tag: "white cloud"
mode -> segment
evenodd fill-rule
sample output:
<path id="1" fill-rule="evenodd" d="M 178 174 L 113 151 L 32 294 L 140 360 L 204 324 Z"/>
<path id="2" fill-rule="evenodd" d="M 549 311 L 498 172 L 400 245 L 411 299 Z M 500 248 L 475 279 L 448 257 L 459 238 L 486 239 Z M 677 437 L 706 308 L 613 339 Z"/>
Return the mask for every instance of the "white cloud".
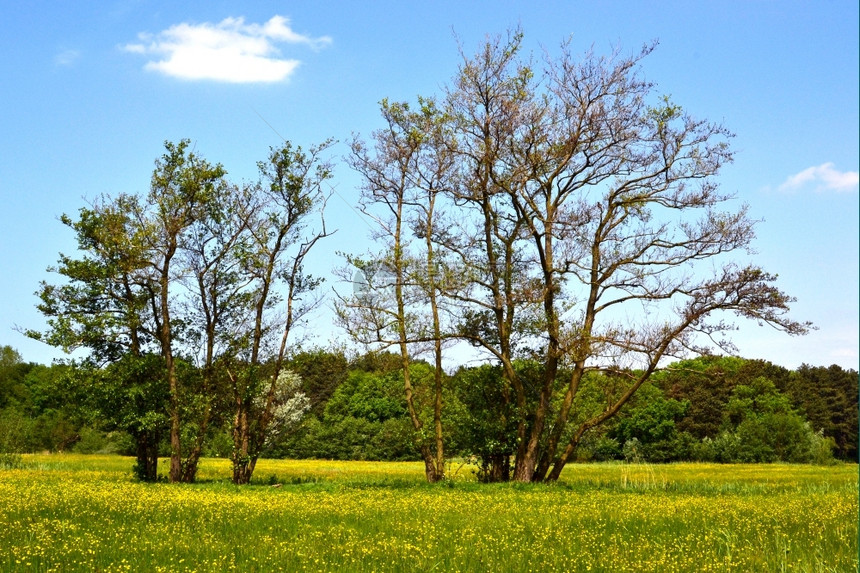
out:
<path id="1" fill-rule="evenodd" d="M 860 181 L 860 173 L 852 171 L 841 172 L 834 168 L 834 164 L 829 162 L 815 167 L 810 167 L 788 178 L 779 187 L 779 191 L 794 191 L 802 188 L 811 187 L 819 192 L 831 190 L 839 192 L 847 192 L 856 190 Z"/>
<path id="2" fill-rule="evenodd" d="M 123 48 L 129 52 L 160 57 L 146 63 L 145 68 L 179 78 L 193 80 L 211 80 L 235 83 L 276 82 L 285 81 L 299 64 L 298 60 L 281 58 L 276 43 L 304 44 L 316 50 L 331 43 L 331 38 L 326 36 L 315 38 L 293 32 L 287 18 L 276 15 L 263 24 L 246 24 L 243 18 L 228 18 L 217 24 L 177 24 L 153 36 L 149 34 L 139 34 L 140 43 L 127 45 Z"/>
<path id="3" fill-rule="evenodd" d="M 54 64 L 62 66 L 69 66 L 73 64 L 78 60 L 80 56 L 80 52 L 77 50 L 69 49 L 65 49 L 55 55 L 54 60 Z"/>

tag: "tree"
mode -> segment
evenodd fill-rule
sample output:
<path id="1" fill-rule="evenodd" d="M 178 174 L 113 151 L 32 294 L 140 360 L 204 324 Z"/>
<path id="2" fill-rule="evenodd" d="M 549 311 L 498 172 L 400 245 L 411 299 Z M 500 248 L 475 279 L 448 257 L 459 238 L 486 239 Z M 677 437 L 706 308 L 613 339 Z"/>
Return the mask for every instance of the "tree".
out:
<path id="1" fill-rule="evenodd" d="M 61 220 L 75 231 L 81 257 L 62 256 L 56 271 L 67 280 L 58 286 L 42 282 L 40 310 L 50 319 L 48 331 L 27 334 L 68 350 L 85 346 L 96 365 L 128 363 L 111 371 L 133 387 L 148 387 L 157 382 L 167 388 L 171 458 L 169 481 L 193 482 L 210 424 L 228 394 L 234 411 L 234 480 L 246 484 L 269 430 L 287 419 L 282 416 L 292 384 L 281 376 L 290 332 L 319 301 L 312 293 L 321 282 L 303 272 L 305 257 L 318 240 L 329 235 L 321 218 L 321 229 L 307 230 L 309 216 L 322 213 L 326 201 L 320 185 L 330 176 L 330 167 L 318 157 L 329 141 L 306 154 L 287 143 L 260 166 L 267 184 L 237 186 L 227 182 L 224 169 L 201 158 L 186 139 L 177 144 L 166 142 L 164 155 L 157 160 L 146 196 L 121 194 L 114 198 L 103 196 L 90 208 L 81 209 L 79 220 L 64 216 Z M 148 452 L 138 467 L 154 467 L 153 434 L 137 432 L 139 450 Z M 134 366 L 149 364 L 151 354 L 160 355 L 164 369 Z M 140 379 L 142 374 L 161 377 L 157 381 Z"/>
<path id="2" fill-rule="evenodd" d="M 208 203 L 203 214 L 189 228 L 178 256 L 184 272 L 179 281 L 187 296 L 177 310 L 181 313 L 183 346 L 186 356 L 194 359 L 199 373 L 199 388 L 185 401 L 185 411 L 199 422 L 194 440 L 188 449 L 185 465 L 196 469 L 212 419 L 226 410 L 227 380 L 224 370 L 236 350 L 236 341 L 245 335 L 244 330 L 252 307 L 253 293 L 249 286 L 251 281 L 243 271 L 245 256 L 249 249 L 249 225 L 253 223 L 259 200 L 257 187 L 253 185 L 240 186 L 226 182 L 219 186 L 217 199 Z"/>
<path id="3" fill-rule="evenodd" d="M 442 416 L 442 363 L 443 327 L 439 304 L 442 261 L 435 251 L 433 239 L 437 226 L 437 199 L 448 182 L 453 157 L 442 144 L 444 122 L 433 100 L 420 99 L 418 111 L 410 111 L 409 104 L 382 101 L 381 111 L 387 127 L 373 134 L 373 149 L 358 137 L 353 140 L 349 163 L 363 178 L 361 208 L 377 225 L 376 239 L 384 244 L 384 252 L 365 260 L 350 256 L 347 261 L 364 275 L 363 291 L 340 297 L 338 313 L 342 326 L 362 343 L 375 346 L 378 350 L 394 347 L 399 351 L 404 384 L 404 396 L 414 431 L 416 445 L 425 464 L 425 476 L 431 484 L 444 478 L 445 462 Z M 435 364 L 433 434 L 429 440 L 415 401 L 411 372 L 412 354 L 420 353 L 419 343 L 431 343 Z M 424 239 L 423 253 L 410 253 L 410 235 Z M 384 214 L 376 215 L 374 208 L 380 208 Z"/>
<path id="4" fill-rule="evenodd" d="M 165 371 L 170 393 L 169 409 L 170 417 L 170 461 L 169 478 L 171 482 L 191 482 L 195 480 L 202 436 L 206 429 L 208 411 L 204 411 L 196 441 L 185 460 L 181 443 L 183 398 L 177 373 L 176 354 L 178 338 L 175 331 L 172 298 L 177 288 L 177 279 L 187 269 L 175 268 L 174 263 L 192 236 L 191 230 L 195 224 L 209 217 L 211 205 L 217 201 L 226 171 L 219 165 L 212 165 L 189 149 L 190 141 L 184 140 L 177 144 L 165 142 L 166 152 L 156 163 L 147 197 L 146 208 L 132 211 L 148 255 L 148 266 L 151 273 L 147 287 L 152 292 L 153 314 L 155 324 L 154 335 L 158 341 L 165 364 Z"/>
<path id="5" fill-rule="evenodd" d="M 311 408 L 310 413 L 317 416 L 321 415 L 327 403 L 334 393 L 347 378 L 349 363 L 343 351 L 333 350 L 326 350 L 317 348 L 300 352 L 290 357 L 288 368 L 300 376 L 302 383 L 302 391 L 309 399 Z"/>
<path id="6" fill-rule="evenodd" d="M 793 402 L 806 416 L 813 428 L 835 441 L 835 457 L 848 461 L 857 461 L 858 445 L 858 372 L 853 370 L 845 370 L 837 365 L 826 367 L 814 367 L 804 364 L 791 374 L 784 390 L 791 397 Z"/>
<path id="7" fill-rule="evenodd" d="M 678 423 L 679 430 L 688 432 L 697 439 L 714 438 L 722 431 L 723 414 L 733 389 L 738 383 L 742 383 L 739 372 L 746 361 L 739 358 L 715 356 L 706 356 L 674 363 L 653 377 L 653 383 L 661 387 L 669 399 L 687 401 L 690 405 L 685 415 Z"/>
<path id="8" fill-rule="evenodd" d="M 322 281 L 306 273 L 303 266 L 316 243 L 332 234 L 326 229 L 324 212 L 327 196 L 321 187 L 331 176 L 331 166 L 321 155 L 334 143 L 329 140 L 304 152 L 300 146 L 294 149 L 288 141 L 280 148 L 271 150 L 268 161 L 258 164 L 264 182 L 258 186 L 258 207 L 246 225 L 250 236 L 241 253 L 244 279 L 251 289 L 250 306 L 244 316 L 248 328 L 233 340 L 233 364 L 227 368 L 234 407 L 232 464 L 234 484 L 249 484 L 258 459 L 284 405 L 281 399 L 287 387 L 298 393 L 284 378 L 290 336 L 321 300 L 315 291 Z M 318 226 L 311 225 L 312 217 L 320 217 Z"/>
<path id="9" fill-rule="evenodd" d="M 41 301 L 37 308 L 49 319 L 46 332 L 27 330 L 26 335 L 69 352 L 83 347 L 90 351 L 90 360 L 95 366 L 121 361 L 125 356 L 131 361 L 144 360 L 147 355 L 157 351 L 156 288 L 152 281 L 142 229 L 132 216 L 142 208 L 137 197 L 121 194 L 114 198 L 102 195 L 89 207 L 80 209 L 77 220 L 64 214 L 60 221 L 74 231 L 80 256 L 76 258 L 61 254 L 58 266 L 48 269 L 63 277 L 66 282 L 54 285 L 42 280 L 37 294 Z M 137 468 L 146 468 L 140 475 L 149 481 L 156 478 L 158 436 L 146 431 L 135 434 L 137 442 Z M 149 387 L 164 382 L 159 371 L 159 378 L 145 380 L 136 375 L 135 384 Z M 148 410 L 141 410 L 138 415 L 146 417 Z"/>
<path id="10" fill-rule="evenodd" d="M 18 396 L 21 380 L 32 366 L 25 364 L 17 350 L 10 346 L 5 345 L 0 348 L 0 408 L 4 408 Z"/>
<path id="11" fill-rule="evenodd" d="M 725 461 L 746 463 L 783 461 L 788 462 L 825 462 L 831 459 L 832 442 L 815 433 L 806 420 L 793 408 L 789 397 L 779 392 L 772 381 L 764 377 L 757 377 L 748 384 L 739 384 L 734 388 L 725 413 L 723 440 L 732 436 L 735 446 L 722 453 Z"/>
<path id="12" fill-rule="evenodd" d="M 607 433 L 610 437 L 615 438 L 624 449 L 629 450 L 628 445 L 635 440 L 638 457 L 650 462 L 665 462 L 689 459 L 688 447 L 692 440 L 677 430 L 676 423 L 686 412 L 689 407 L 689 403 L 663 397 L 661 391 L 649 385 L 651 395 L 638 406 L 629 410 L 617 418 L 614 427 Z M 639 397 L 645 392 L 640 390 Z"/>
<path id="13" fill-rule="evenodd" d="M 456 395 L 464 410 L 457 422 L 457 438 L 465 455 L 477 457 L 479 464 L 477 475 L 479 481 L 486 482 L 508 481 L 510 477 L 510 457 L 516 453 L 517 423 L 517 416 L 511 403 L 504 395 L 509 389 L 501 368 L 493 365 L 485 364 L 472 368 L 460 368 L 453 378 Z"/>
<path id="14" fill-rule="evenodd" d="M 163 437 L 168 433 L 170 427 L 168 414 L 169 388 L 164 385 L 164 362 L 161 356 L 156 354 L 134 355 L 129 353 L 102 369 L 92 364 L 77 366 L 73 375 L 84 380 L 77 380 L 76 386 L 85 392 L 80 401 L 93 410 L 104 429 L 126 431 L 134 440 L 136 461 L 133 472 L 140 481 L 153 482 L 158 479 L 158 456 Z"/>
<path id="15" fill-rule="evenodd" d="M 590 52 L 577 59 L 564 43 L 559 57 L 547 56 L 542 73 L 520 56 L 522 33 L 518 31 L 490 40 L 471 58 L 465 56 L 431 124 L 441 123 L 440 137 L 424 137 L 420 125 L 405 132 L 404 141 L 427 141 L 453 155 L 438 187 L 457 212 L 448 225 L 431 231 L 436 254 L 458 265 L 457 280 L 437 283 L 442 308 L 460 320 L 456 335 L 484 351 L 500 365 L 507 384 L 502 396 L 514 406 L 517 419 L 516 453 L 513 480 L 528 481 L 556 480 L 586 433 L 611 419 L 669 358 L 735 350 L 726 334 L 732 329 L 731 314 L 792 334 L 803 334 L 810 326 L 787 317 L 791 298 L 774 285 L 776 277 L 755 265 L 740 262 L 738 254 L 750 249 L 755 225 L 744 206 L 732 210 L 731 196 L 721 193 L 715 178 L 733 155 L 728 143 L 732 134 L 723 126 L 694 118 L 669 98 L 655 96 L 655 86 L 641 77 L 639 65 L 654 49 L 653 43 L 632 56 L 599 57 Z M 625 381 L 614 400 L 591 418 L 573 421 L 570 415 L 583 379 L 590 372 L 607 372 L 607 380 Z M 386 204 L 400 207 L 405 182 L 417 179 L 416 167 L 402 160 L 389 162 L 384 188 L 396 192 Z M 513 361 L 525 357 L 540 360 L 542 380 L 534 386 L 522 382 Z M 404 320 L 415 308 L 404 300 L 394 319 Z M 398 256 L 402 238 L 388 250 Z"/>

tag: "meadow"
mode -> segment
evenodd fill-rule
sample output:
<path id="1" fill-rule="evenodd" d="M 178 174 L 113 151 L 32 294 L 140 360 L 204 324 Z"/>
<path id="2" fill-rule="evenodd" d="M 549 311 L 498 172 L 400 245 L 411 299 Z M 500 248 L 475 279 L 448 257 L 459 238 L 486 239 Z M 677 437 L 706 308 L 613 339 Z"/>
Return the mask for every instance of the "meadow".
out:
<path id="1" fill-rule="evenodd" d="M 251 486 L 235 487 L 229 481 L 229 464 L 226 460 L 204 459 L 198 485 L 138 484 L 131 477 L 132 459 L 117 456 L 25 455 L 21 468 L 0 470 L 0 571 L 347 571 L 354 572 L 435 571 L 600 571 L 604 572 L 743 571 L 856 572 L 858 563 L 858 466 L 672 464 L 668 465 L 607 464 L 569 465 L 558 484 L 478 484 L 468 467 L 453 465 L 454 478 L 441 484 L 424 484 L 421 463 L 261 460 Z"/>

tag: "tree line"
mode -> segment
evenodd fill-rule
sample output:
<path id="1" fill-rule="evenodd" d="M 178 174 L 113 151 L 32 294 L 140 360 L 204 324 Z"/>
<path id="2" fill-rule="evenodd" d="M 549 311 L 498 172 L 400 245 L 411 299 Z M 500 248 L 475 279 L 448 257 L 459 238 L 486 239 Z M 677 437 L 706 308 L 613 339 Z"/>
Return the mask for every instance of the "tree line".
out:
<path id="1" fill-rule="evenodd" d="M 345 254 L 339 274 L 349 285 L 334 292 L 338 321 L 352 342 L 374 353 L 394 351 L 409 443 L 424 462 L 428 482 L 445 478 L 446 462 L 462 438 L 445 429 L 455 403 L 467 406 L 476 432 L 484 426 L 495 450 L 486 452 L 487 474 L 496 479 L 551 481 L 598 436 L 606 437 L 605 449 L 648 441 L 631 427 L 617 435 L 604 434 L 644 388 L 655 388 L 670 361 L 735 350 L 729 338 L 735 315 L 799 336 L 811 326 L 787 316 L 792 298 L 775 286 L 776 276 L 748 260 L 756 223 L 720 189 L 716 177 L 733 156 L 726 127 L 694 117 L 642 77 L 640 64 L 656 47 L 650 44 L 632 55 L 573 55 L 568 44 L 539 64 L 522 54 L 521 30 L 489 39 L 472 57 L 463 53 L 459 69 L 439 96 L 420 96 L 415 103 L 381 101 L 382 127 L 366 139 L 355 135 L 346 161 L 362 180 L 358 207 L 374 228 L 369 252 Z M 113 410 L 128 408 L 127 429 L 136 441 L 139 473 L 151 480 L 163 431 L 169 437 L 171 481 L 193 481 L 211 427 L 229 418 L 234 482 L 248 483 L 258 458 L 280 428 L 314 405 L 286 364 L 296 352 L 302 319 L 321 300 L 320 279 L 304 272 L 314 247 L 333 232 L 325 226 L 325 182 L 332 177 L 329 140 L 306 151 L 287 142 L 260 164 L 260 180 L 249 184 L 232 184 L 222 166 L 205 161 L 186 141 L 166 144 L 146 194 L 103 196 L 64 221 L 78 239 L 78 256 L 62 256 L 55 270 L 63 282 L 41 284 L 39 309 L 48 317 L 48 329 L 28 335 L 66 349 L 88 348 L 88 368 L 116 401 Z M 471 345 L 485 357 L 485 369 L 461 374 L 474 382 L 459 401 L 451 399 L 442 365 L 453 345 Z M 771 391 L 754 385 L 751 395 L 733 397 L 737 407 Z M 667 394 L 666 409 L 679 411 L 685 402 Z"/>
<path id="2" fill-rule="evenodd" d="M 837 366 L 823 367 L 802 366 L 792 371 L 765 361 L 726 357 L 704 357 L 676 362 L 653 378 L 612 420 L 582 442 L 574 461 L 626 460 L 659 463 L 680 461 L 830 463 L 838 460 L 856 463 L 858 452 L 858 372 Z M 402 395 L 403 377 L 397 353 L 346 355 L 343 351 L 315 349 L 294 354 L 285 364 L 291 381 L 292 404 L 280 413 L 260 454 L 267 457 L 392 461 L 421 460 L 421 452 L 415 447 L 411 419 Z M 52 451 L 138 454 L 132 413 L 111 395 L 119 389 L 115 384 L 105 385 L 101 375 L 80 365 L 58 364 L 47 366 L 24 362 L 16 351 L 7 345 L 0 350 L 0 453 Z M 505 403 L 497 398 L 505 381 L 500 367 L 484 364 L 442 374 L 445 409 L 442 424 L 447 436 L 449 457 L 474 462 L 479 479 L 489 481 L 509 480 L 516 448 L 516 426 L 501 408 Z M 202 453 L 206 456 L 230 458 L 234 449 L 230 401 L 223 396 L 207 435 Z M 432 365 L 420 360 L 411 366 L 417 415 L 428 422 L 433 420 L 435 373 Z M 576 407 L 581 419 L 604 407 L 612 383 L 592 375 Z M 155 447 L 159 456 L 170 456 L 167 415 L 155 408 L 137 417 L 150 416 L 163 435 Z M 524 378 L 539 378 L 539 363 L 518 360 L 515 366 Z M 139 390 L 132 386 L 121 391 L 125 397 Z M 138 466 L 136 473 L 144 479 L 149 475 Z M 487 403 L 497 404 L 496 410 L 486 408 Z"/>

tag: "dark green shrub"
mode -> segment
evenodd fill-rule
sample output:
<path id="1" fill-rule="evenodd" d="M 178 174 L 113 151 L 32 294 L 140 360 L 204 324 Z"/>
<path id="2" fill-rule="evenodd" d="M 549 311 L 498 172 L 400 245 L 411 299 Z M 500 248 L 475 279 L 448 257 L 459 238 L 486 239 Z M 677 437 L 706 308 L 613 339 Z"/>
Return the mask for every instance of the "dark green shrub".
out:
<path id="1" fill-rule="evenodd" d="M 622 459 L 623 455 L 621 446 L 617 439 L 606 436 L 601 436 L 592 443 L 586 443 L 579 446 L 584 452 L 588 452 L 588 456 L 591 461 L 609 461 Z"/>
<path id="2" fill-rule="evenodd" d="M 78 433 L 79 438 L 73 447 L 72 451 L 83 454 L 106 453 L 115 453 L 114 445 L 110 441 L 105 433 L 90 427 L 85 426 L 80 429 Z"/>

